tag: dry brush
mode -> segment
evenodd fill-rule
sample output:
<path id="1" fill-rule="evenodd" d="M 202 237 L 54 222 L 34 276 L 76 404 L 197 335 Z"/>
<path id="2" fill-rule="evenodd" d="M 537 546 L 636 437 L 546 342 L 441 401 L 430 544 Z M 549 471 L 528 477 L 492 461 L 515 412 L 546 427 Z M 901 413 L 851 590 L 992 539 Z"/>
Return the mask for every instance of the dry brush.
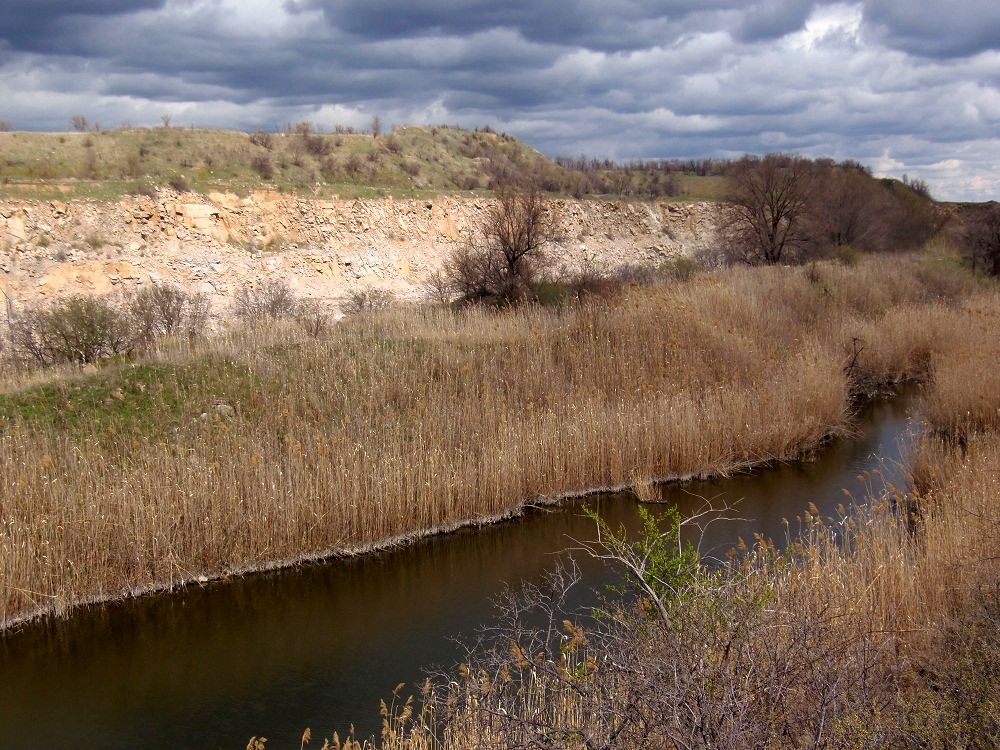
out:
<path id="1" fill-rule="evenodd" d="M 734 269 L 556 311 L 533 307 L 512 311 L 389 310 L 367 313 L 312 337 L 280 322 L 172 350 L 162 346 L 140 362 L 111 364 L 95 375 L 64 375 L 0 396 L 0 618 L 7 622 L 42 613 L 63 613 L 80 603 L 357 549 L 515 513 L 529 500 L 652 478 L 722 473 L 811 450 L 832 434 L 849 429 L 853 393 L 860 384 L 924 375 L 989 300 L 965 304 L 970 289 L 955 287 L 947 298 L 924 278 L 921 260 L 875 259 L 850 269 L 826 264 L 816 269 Z M 865 341 L 852 367 L 851 341 Z"/>

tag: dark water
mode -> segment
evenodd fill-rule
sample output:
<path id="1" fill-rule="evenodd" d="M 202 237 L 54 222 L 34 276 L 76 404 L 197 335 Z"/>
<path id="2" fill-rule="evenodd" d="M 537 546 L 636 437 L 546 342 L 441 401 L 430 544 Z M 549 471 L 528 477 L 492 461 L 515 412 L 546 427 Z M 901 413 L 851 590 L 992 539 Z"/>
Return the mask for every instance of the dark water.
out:
<path id="1" fill-rule="evenodd" d="M 593 539 L 593 525 L 576 503 L 557 510 L 532 511 L 518 521 L 431 539 L 399 551 L 243 579 L 83 612 L 66 621 L 46 623 L 0 638 L 0 749 L 62 748 L 241 749 L 252 734 L 268 736 L 272 748 L 293 747 L 306 726 L 317 736 L 343 730 L 352 720 L 363 735 L 378 731 L 378 703 L 399 681 L 418 682 L 425 666 L 452 664 L 458 651 L 450 636 L 470 634 L 492 617 L 491 599 L 508 583 L 540 578 L 573 539 Z M 857 437 L 833 442 L 814 460 L 723 480 L 665 486 L 661 495 L 687 513 L 699 509 L 705 497 L 738 504 L 745 521 L 712 526 L 702 550 L 719 552 L 758 531 L 780 543 L 786 538 L 785 517 L 796 527 L 795 518 L 811 500 L 827 515 L 845 500 L 844 487 L 860 500 L 867 489 L 858 474 L 878 470 L 900 483 L 900 451 L 911 439 L 907 416 L 912 393 L 868 406 L 860 416 Z M 585 501 L 613 523 L 635 526 L 636 502 L 624 493 L 591 498 Z M 610 574 L 582 559 L 585 583 L 600 589 Z"/>

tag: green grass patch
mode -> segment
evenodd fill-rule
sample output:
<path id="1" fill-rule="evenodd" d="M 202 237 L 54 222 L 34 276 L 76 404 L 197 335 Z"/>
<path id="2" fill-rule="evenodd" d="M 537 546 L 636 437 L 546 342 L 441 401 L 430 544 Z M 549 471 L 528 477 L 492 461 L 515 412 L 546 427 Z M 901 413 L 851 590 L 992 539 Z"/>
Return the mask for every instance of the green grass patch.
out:
<path id="1" fill-rule="evenodd" d="M 81 433 L 93 433 L 122 436 L 163 434 L 187 420 L 197 419 L 217 402 L 223 402 L 239 410 L 260 395 L 261 383 L 246 366 L 227 360 L 207 358 L 187 364 L 112 364 L 97 373 L 35 386 L 15 393 L 0 395 L 0 431 L 14 424 Z"/>

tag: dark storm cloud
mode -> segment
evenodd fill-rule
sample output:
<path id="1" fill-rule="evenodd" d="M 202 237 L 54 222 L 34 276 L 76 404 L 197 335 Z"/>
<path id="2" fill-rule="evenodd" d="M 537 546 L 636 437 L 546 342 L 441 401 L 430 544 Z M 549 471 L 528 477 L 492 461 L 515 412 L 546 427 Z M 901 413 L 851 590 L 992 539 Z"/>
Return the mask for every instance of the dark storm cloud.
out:
<path id="1" fill-rule="evenodd" d="M 640 49 L 652 45 L 669 44 L 684 34 L 725 26 L 737 36 L 753 40 L 772 39 L 799 28 L 816 0 L 759 0 L 755 2 L 736 2 L 729 0 L 545 0 L 499 3 L 494 0 L 414 0 L 404 3 L 397 0 L 290 0 L 285 4 L 291 11 L 320 10 L 333 27 L 363 38 L 408 38 L 418 35 L 464 35 L 495 28 L 514 29 L 527 40 L 590 48 L 604 51 Z"/>
<path id="2" fill-rule="evenodd" d="M 53 35 L 62 36 L 57 30 L 82 19 L 98 17 L 108 18 L 138 11 L 162 8 L 167 0 L 32 0 L 28 3 L 15 0 L 4 0 L 0 5 L 0 40 L 4 40 L 15 50 L 52 50 Z"/>
<path id="3" fill-rule="evenodd" d="M 898 0 L 834 3 L 823 0 L 515 0 L 173 0 L 108 1 L 0 0 L 0 117 L 21 127 L 62 128 L 78 112 L 100 122 L 154 122 L 169 111 L 178 123 L 250 128 L 310 119 L 327 128 L 337 123 L 363 125 L 377 112 L 387 122 L 489 124 L 509 130 L 550 154 L 586 152 L 615 158 L 732 155 L 748 151 L 784 150 L 865 160 L 886 173 L 924 176 L 947 195 L 983 196 L 1000 189 L 1000 97 L 1000 5 L 969 0 L 941 10 Z"/>
<path id="4" fill-rule="evenodd" d="M 932 2 L 915 4 L 910 0 L 869 0 L 865 7 L 865 18 L 884 38 L 886 43 L 912 54 L 936 57 L 965 57 L 989 50 L 1000 49 L 1000 3 L 995 0 L 967 0 L 963 2 Z"/>

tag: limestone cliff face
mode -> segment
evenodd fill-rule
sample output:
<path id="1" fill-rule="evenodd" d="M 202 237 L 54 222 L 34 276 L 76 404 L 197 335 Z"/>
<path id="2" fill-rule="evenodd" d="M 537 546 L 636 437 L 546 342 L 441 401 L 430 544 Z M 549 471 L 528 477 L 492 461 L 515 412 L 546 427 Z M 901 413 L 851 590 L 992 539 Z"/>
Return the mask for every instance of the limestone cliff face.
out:
<path id="1" fill-rule="evenodd" d="M 425 200 L 372 199 L 320 201 L 267 192 L 243 198 L 230 194 L 194 195 L 163 191 L 155 198 L 135 195 L 113 203 L 0 201 L 0 291 L 16 306 L 40 305 L 72 293 L 117 294 L 154 281 L 169 282 L 208 295 L 214 306 L 221 309 L 241 286 L 280 277 L 303 297 L 336 301 L 361 288 L 388 289 L 403 298 L 419 298 L 424 280 L 441 266 L 449 251 L 473 235 L 490 201 L 446 196 Z M 654 263 L 674 255 L 689 254 L 712 242 L 715 233 L 710 203 L 637 203 L 560 200 L 554 202 L 564 239 L 549 251 L 557 268 L 607 268 L 630 263 Z"/>

